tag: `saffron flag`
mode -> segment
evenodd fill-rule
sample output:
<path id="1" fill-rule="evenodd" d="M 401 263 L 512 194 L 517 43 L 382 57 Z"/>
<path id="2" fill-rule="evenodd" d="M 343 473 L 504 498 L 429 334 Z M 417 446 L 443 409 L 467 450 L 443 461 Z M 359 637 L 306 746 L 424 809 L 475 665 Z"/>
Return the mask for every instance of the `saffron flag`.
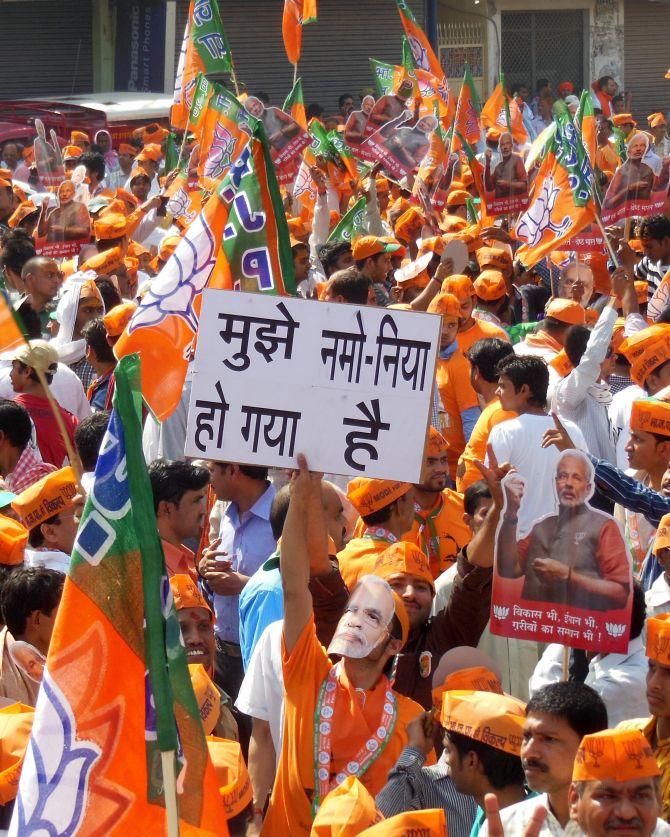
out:
<path id="1" fill-rule="evenodd" d="M 553 250 L 560 249 L 562 245 L 595 220 L 595 207 L 592 197 L 593 172 L 574 125 L 566 112 L 555 117 L 556 131 L 535 180 L 530 204 L 527 210 L 520 218 L 515 229 L 515 237 L 523 243 L 516 253 L 517 258 L 529 269 Z"/>
<path id="2" fill-rule="evenodd" d="M 5 295 L 4 291 L 0 291 L 0 352 L 10 351 L 25 343 L 25 339 L 22 329 L 10 303 Z"/>
<path id="3" fill-rule="evenodd" d="M 316 0 L 284 0 L 284 5 L 282 23 L 282 32 L 285 49 L 289 62 L 295 65 L 300 61 L 302 41 L 302 26 L 316 21 L 317 15 Z"/>
<path id="4" fill-rule="evenodd" d="M 96 467 L 94 483 L 85 506 L 54 627 L 10 828 L 11 834 L 87 834 L 116 835 L 165 833 L 166 815 L 160 752 L 175 751 L 174 766 L 179 774 L 178 801 L 180 834 L 218 835 L 228 833 L 216 776 L 209 755 L 169 586 L 154 513 L 151 487 L 142 451 L 142 437 L 139 359 L 132 355 L 118 363 L 112 413 Z"/>
<path id="5" fill-rule="evenodd" d="M 165 191 L 165 195 L 168 199 L 166 209 L 173 217 L 175 224 L 184 230 L 193 222 L 201 210 L 203 192 L 198 183 L 189 180 L 189 161 L 185 161 L 175 178 Z"/>
<path id="6" fill-rule="evenodd" d="M 232 55 L 219 13 L 218 0 L 191 0 L 178 64 L 173 101 L 170 117 L 171 124 L 174 128 L 187 129 L 188 119 L 198 74 L 213 74 L 230 73 L 232 69 Z"/>
<path id="7" fill-rule="evenodd" d="M 199 154 L 198 175 L 203 187 L 211 191 L 215 189 L 249 140 L 250 134 L 256 121 L 230 92 L 218 84 L 210 82 L 203 75 L 199 73 L 190 111 L 189 123 L 199 142 Z"/>
<path id="8" fill-rule="evenodd" d="M 445 78 L 445 73 L 426 35 L 416 21 L 413 13 L 406 0 L 396 0 L 397 6 L 405 33 L 407 37 L 416 68 L 428 71 L 442 82 Z"/>
<path id="9" fill-rule="evenodd" d="M 257 121 L 250 141 L 198 215 L 188 228 L 173 254 L 151 285 L 115 347 L 117 358 L 137 351 L 142 359 L 142 394 L 153 414 L 161 421 L 170 416 L 179 404 L 198 326 L 202 292 L 206 287 L 251 290 L 269 293 L 294 293 L 294 279 L 287 225 L 263 127 Z"/>
<path id="10" fill-rule="evenodd" d="M 518 145 L 522 145 L 528 141 L 528 134 L 524 125 L 522 113 L 516 100 L 509 98 L 504 87 L 504 78 L 501 73 L 501 79 L 482 109 L 481 114 L 481 123 L 484 128 L 495 127 L 510 131 L 514 140 Z"/>
<path id="11" fill-rule="evenodd" d="M 575 115 L 575 124 L 580 134 L 582 145 L 587 154 L 591 168 L 595 168 L 595 162 L 597 146 L 596 135 L 596 124 L 595 115 L 592 97 L 588 91 L 582 91 L 579 107 Z"/>
<path id="12" fill-rule="evenodd" d="M 283 105 L 282 110 L 287 113 L 306 131 L 308 130 L 301 79 L 298 77 L 291 91 L 285 100 Z"/>
<path id="13" fill-rule="evenodd" d="M 346 241 L 351 242 L 363 232 L 363 225 L 366 202 L 364 196 L 358 200 L 340 220 L 327 239 L 329 241 Z"/>
<path id="14" fill-rule="evenodd" d="M 460 135 L 471 145 L 477 148 L 481 139 L 480 116 L 481 106 L 469 65 L 466 64 L 463 81 L 456 106 L 454 121 L 454 128 L 452 144 L 452 151 L 460 150 Z"/>

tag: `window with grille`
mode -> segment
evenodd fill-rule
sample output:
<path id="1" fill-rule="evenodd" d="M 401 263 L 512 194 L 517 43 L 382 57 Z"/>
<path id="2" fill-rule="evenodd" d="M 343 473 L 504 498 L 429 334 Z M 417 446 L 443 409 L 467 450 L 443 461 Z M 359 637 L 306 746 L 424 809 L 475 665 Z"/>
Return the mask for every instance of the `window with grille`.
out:
<path id="1" fill-rule="evenodd" d="M 533 92 L 538 79 L 547 78 L 555 89 L 562 80 L 572 81 L 578 92 L 584 85 L 584 74 L 585 36 L 587 29 L 585 10 L 564 10 L 566 11 L 501 12 L 502 68 L 509 87 L 521 83 L 528 84 Z"/>

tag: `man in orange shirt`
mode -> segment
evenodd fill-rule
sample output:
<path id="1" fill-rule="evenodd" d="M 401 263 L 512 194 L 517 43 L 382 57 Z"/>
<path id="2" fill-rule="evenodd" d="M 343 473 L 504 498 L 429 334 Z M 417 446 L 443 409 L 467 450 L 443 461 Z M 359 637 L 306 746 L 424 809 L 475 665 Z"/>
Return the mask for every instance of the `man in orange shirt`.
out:
<path id="1" fill-rule="evenodd" d="M 503 329 L 492 323 L 473 316 L 476 300 L 476 294 L 474 285 L 470 277 L 456 274 L 450 277 L 443 282 L 441 289 L 443 293 L 453 294 L 459 301 L 459 325 L 457 339 L 460 350 L 465 354 L 472 345 L 479 340 L 486 337 L 495 337 L 505 340 L 509 339 Z"/>
<path id="2" fill-rule="evenodd" d="M 460 304 L 458 298 L 452 294 L 440 293 L 433 298 L 427 309 L 428 313 L 439 313 L 442 318 L 442 327 L 439 356 L 437 361 L 436 380 L 444 412 L 440 411 L 440 431 L 447 441 L 450 479 L 455 481 L 457 462 L 463 451 L 481 411 L 476 394 L 470 383 L 470 367 L 457 342 L 460 312 Z"/>
<path id="3" fill-rule="evenodd" d="M 341 658 L 334 666 L 316 636 L 309 585 L 310 561 L 307 532 L 320 532 L 323 557 L 327 559 L 327 534 L 322 503 L 320 477 L 309 474 L 304 456 L 300 455 L 287 517 L 283 531 L 280 557 L 284 602 L 282 663 L 284 672 L 285 706 L 283 743 L 271 800 L 261 834 L 266 835 L 309 835 L 315 814 L 326 795 L 350 776 L 356 776 L 373 796 L 385 785 L 387 774 L 408 742 L 406 725 L 421 714 L 421 706 L 392 690 L 389 678 L 395 655 L 401 651 L 410 631 L 406 608 L 383 579 L 370 575 L 363 578 L 353 591 L 328 650 Z"/>
<path id="4" fill-rule="evenodd" d="M 168 577 L 177 574 L 188 574 L 195 583 L 198 579 L 194 553 L 182 543 L 188 539 L 198 540 L 201 535 L 205 517 L 205 501 L 211 474 L 207 468 L 182 461 L 172 461 L 165 459 L 157 459 L 149 466 L 149 471 L 159 535 L 163 546 Z"/>
<path id="5" fill-rule="evenodd" d="M 448 488 L 448 448 L 446 440 L 435 428 L 431 427 L 425 454 L 421 483 L 414 486 L 415 506 L 414 522 L 411 530 L 405 535 L 404 540 L 415 544 L 424 554 L 429 564 L 432 577 L 436 578 L 454 562 L 459 551 L 470 539 L 470 532 L 463 519 L 464 511 L 462 495 Z"/>
<path id="6" fill-rule="evenodd" d="M 481 479 L 481 473 L 475 464 L 475 460 L 484 461 L 486 456 L 486 447 L 491 429 L 496 425 L 508 419 L 516 417 L 516 413 L 503 410 L 496 394 L 498 383 L 497 365 L 504 358 L 514 353 L 511 344 L 494 338 L 489 338 L 478 341 L 465 354 L 471 365 L 470 382 L 484 407 L 476 423 L 469 440 L 459 460 L 456 479 L 457 491 L 463 494 L 470 485 Z"/>
<path id="7" fill-rule="evenodd" d="M 347 497 L 361 517 L 356 534 L 337 556 L 341 575 L 348 589 L 352 590 L 361 576 L 372 572 L 378 555 L 392 544 L 400 540 L 412 527 L 414 518 L 414 491 L 411 484 L 398 481 L 378 480 L 361 477 L 352 480 L 348 486 Z"/>

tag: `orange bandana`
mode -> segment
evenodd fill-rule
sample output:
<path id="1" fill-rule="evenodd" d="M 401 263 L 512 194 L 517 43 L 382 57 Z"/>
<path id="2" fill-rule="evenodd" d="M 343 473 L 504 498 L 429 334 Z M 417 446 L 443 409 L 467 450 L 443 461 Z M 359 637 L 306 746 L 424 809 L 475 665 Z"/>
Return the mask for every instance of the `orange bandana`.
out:
<path id="1" fill-rule="evenodd" d="M 647 376 L 659 366 L 670 359 L 670 324 L 656 324 L 634 334 L 624 340 L 620 347 L 620 351 L 627 359 L 631 365 L 630 375 L 632 380 L 640 386 L 643 386 Z"/>
<path id="2" fill-rule="evenodd" d="M 623 782 L 659 776 L 661 772 L 654 756 L 653 751 L 648 741 L 640 730 L 633 729 L 629 730 L 609 729 L 584 737 L 577 752 L 573 768 L 573 782 L 588 781 L 613 781 Z"/>
<path id="3" fill-rule="evenodd" d="M 548 364 L 559 374 L 561 378 L 565 377 L 572 371 L 574 367 L 567 355 L 567 354 L 563 348 Z"/>
<path id="4" fill-rule="evenodd" d="M 202 664 L 189 664 L 188 668 L 192 686 L 198 705 L 205 735 L 211 735 L 219 719 L 221 702 L 221 694 L 208 675 Z"/>
<path id="5" fill-rule="evenodd" d="M 401 541 L 391 545 L 379 555 L 373 569 L 374 574 L 388 581 L 391 576 L 401 573 L 417 577 L 428 583 L 434 593 L 434 580 L 424 553 L 414 544 L 405 541 Z"/>

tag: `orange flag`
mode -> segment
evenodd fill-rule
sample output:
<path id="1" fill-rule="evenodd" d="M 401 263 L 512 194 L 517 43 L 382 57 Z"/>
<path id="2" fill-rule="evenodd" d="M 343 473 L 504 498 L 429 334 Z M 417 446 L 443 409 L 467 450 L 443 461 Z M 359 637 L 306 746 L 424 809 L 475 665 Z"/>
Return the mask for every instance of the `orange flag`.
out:
<path id="1" fill-rule="evenodd" d="M 406 0 L 396 0 L 399 13 L 409 43 L 413 58 L 417 68 L 428 71 L 442 82 L 445 78 L 445 73 L 426 35 L 418 24 Z"/>
<path id="2" fill-rule="evenodd" d="M 316 22 L 317 16 L 316 0 L 284 0 L 284 6 L 282 22 L 282 33 L 286 52 L 289 62 L 295 65 L 300 61 L 302 39 L 302 29 L 303 25 Z"/>
<path id="3" fill-rule="evenodd" d="M 5 297 L 4 293 L 0 292 L 0 352 L 10 351 L 24 343 L 25 339 L 11 306 Z"/>
<path id="4" fill-rule="evenodd" d="M 518 145 L 522 145 L 528 141 L 528 135 L 523 122 L 522 112 L 515 100 L 509 98 L 504 89 L 504 80 L 501 80 L 483 107 L 481 114 L 481 121 L 484 128 L 498 127 L 511 132 L 514 140 Z"/>

